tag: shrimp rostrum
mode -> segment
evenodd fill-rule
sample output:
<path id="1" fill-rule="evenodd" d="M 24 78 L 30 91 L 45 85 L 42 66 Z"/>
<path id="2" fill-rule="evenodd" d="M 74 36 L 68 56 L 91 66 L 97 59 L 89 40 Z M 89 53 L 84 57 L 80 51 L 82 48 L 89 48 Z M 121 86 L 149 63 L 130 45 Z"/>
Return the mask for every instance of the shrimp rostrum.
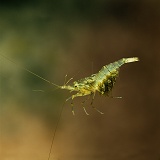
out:
<path id="1" fill-rule="evenodd" d="M 80 96 L 93 95 L 91 105 L 92 105 L 94 97 L 96 92 L 99 92 L 101 96 L 102 95 L 106 95 L 109 96 L 114 86 L 119 73 L 119 69 L 123 64 L 133 62 L 139 61 L 138 57 L 134 57 L 130 58 L 123 58 L 115 62 L 111 63 L 108 65 L 103 66 L 101 70 L 97 73 L 79 80 L 73 82 L 73 85 L 67 85 L 67 82 L 65 85 L 56 87 L 63 89 L 70 90 L 70 92 L 74 91 L 78 93 L 74 94 L 66 100 L 73 99 Z M 74 115 L 73 104 L 74 103 L 71 103 L 72 108 L 72 112 Z M 88 114 L 85 109 L 82 102 L 82 105 L 86 114 Z M 97 109 L 97 108 L 93 107 L 95 109 L 96 109 L 99 113 L 104 114 Z M 122 98 L 120 97 L 115 97 L 116 98 Z M 113 99 L 114 97 L 111 96 Z"/>

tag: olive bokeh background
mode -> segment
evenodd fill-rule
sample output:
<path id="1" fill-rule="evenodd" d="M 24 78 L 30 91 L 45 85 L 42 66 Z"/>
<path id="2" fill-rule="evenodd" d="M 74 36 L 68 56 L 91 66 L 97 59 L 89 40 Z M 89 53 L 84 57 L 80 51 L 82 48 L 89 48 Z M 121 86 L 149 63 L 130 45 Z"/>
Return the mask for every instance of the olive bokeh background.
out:
<path id="1" fill-rule="evenodd" d="M 10 1 L 5 0 L 0 2 L 0 54 L 7 56 L 17 64 L 15 64 L 0 55 L 0 159 L 32 160 L 47 160 L 54 130 L 62 108 L 63 106 L 63 110 L 56 134 L 50 159 L 57 160 L 76 160 L 80 159 L 87 160 L 160 160 L 160 106 L 159 95 L 160 83 L 159 67 L 160 59 L 160 2 L 156 0 L 149 1 L 143 0 L 97 0 L 93 1 L 89 0 L 64 0 L 58 1 L 54 0 Z M 90 101 L 86 102 L 86 108 L 90 115 L 86 116 L 80 103 L 86 98 L 84 97 L 75 98 L 74 102 L 75 116 L 71 114 L 70 102 L 64 103 L 66 98 L 72 94 L 67 91 L 60 90 L 25 71 L 24 67 L 49 80 L 63 86 L 65 74 L 68 79 L 72 77 L 76 80 L 97 72 L 105 65 L 125 57 L 132 57 L 137 55 L 141 60 L 138 62 L 124 65 L 121 69 L 119 78 L 113 91 L 113 96 L 122 96 L 122 99 L 113 99 L 97 95 L 94 101 L 94 105 L 106 114 L 101 115 L 90 107 Z M 45 92 L 35 92 L 32 90 L 42 90 Z"/>

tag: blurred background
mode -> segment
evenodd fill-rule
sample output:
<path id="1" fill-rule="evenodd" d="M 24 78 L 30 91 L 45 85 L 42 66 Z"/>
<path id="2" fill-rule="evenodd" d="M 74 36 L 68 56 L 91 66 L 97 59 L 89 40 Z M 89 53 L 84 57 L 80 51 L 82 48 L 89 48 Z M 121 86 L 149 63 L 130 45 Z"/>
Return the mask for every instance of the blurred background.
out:
<path id="1" fill-rule="evenodd" d="M 54 160 L 147 160 L 160 160 L 160 106 L 159 95 L 160 83 L 159 67 L 160 59 L 160 2 L 156 0 L 90 0 L 56 0 L 32 0 L 24 1 L 16 0 L 12 1 L 4 0 L 0 2 L 0 54 L 4 55 L 15 62 L 17 65 L 0 55 L 0 160 L 47 160 L 53 135 L 62 107 L 63 109 L 54 142 L 50 159 Z M 75 116 L 72 115 L 70 101 L 64 104 L 66 98 L 72 94 L 64 90 L 55 90 L 55 87 L 47 83 L 27 72 L 22 68 L 24 67 L 49 80 L 59 85 L 63 85 L 65 75 L 68 74 L 68 79 L 72 77 L 76 80 L 90 75 L 97 72 L 105 65 L 118 60 L 124 57 L 138 56 L 141 61 L 124 65 L 121 69 L 119 78 L 113 90 L 113 96 L 122 96 L 122 99 L 113 99 L 97 95 L 95 96 L 94 105 L 105 114 L 101 115 L 90 107 L 90 99 L 86 104 L 86 110 L 91 114 L 88 116 L 84 113 L 81 103 L 86 97 L 79 97 L 74 100 L 74 104 Z M 35 92 L 32 90 L 42 90 L 45 92 Z"/>

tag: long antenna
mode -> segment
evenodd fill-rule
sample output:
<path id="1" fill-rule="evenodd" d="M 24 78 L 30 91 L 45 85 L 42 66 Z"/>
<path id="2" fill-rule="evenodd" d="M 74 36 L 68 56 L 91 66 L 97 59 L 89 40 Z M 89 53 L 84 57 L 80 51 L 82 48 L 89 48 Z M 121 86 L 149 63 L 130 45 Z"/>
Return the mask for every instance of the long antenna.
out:
<path id="1" fill-rule="evenodd" d="M 55 84 L 48 80 L 40 76 L 24 67 L 14 62 L 14 61 L 7 57 L 1 54 L 0 55 L 0 56 L 4 58 L 5 59 L 6 59 L 11 62 L 15 65 L 30 73 L 35 76 L 50 84 L 51 84 L 59 88 L 60 88 L 60 86 Z M 65 102 L 63 104 L 60 112 L 58 118 L 55 129 L 53 133 L 53 135 L 50 148 L 48 158 L 48 160 L 50 160 L 50 158 L 52 150 L 55 137 L 56 133 L 60 120 L 64 106 Z M 70 80 L 72 80 L 72 78 L 68 80 L 66 84 L 69 83 Z M 39 91 L 43 92 L 43 90 L 32 90 L 35 91 Z"/>
<path id="2" fill-rule="evenodd" d="M 50 158 L 52 150 L 55 137 L 57 129 L 58 129 L 58 127 L 62 113 L 64 106 L 65 102 L 64 102 L 61 108 L 61 110 L 59 114 L 58 118 L 55 129 L 53 133 L 51 144 L 48 157 L 48 160 L 50 160 Z"/>
<path id="3" fill-rule="evenodd" d="M 55 86 L 59 88 L 60 86 L 56 84 L 55 84 L 52 82 L 40 76 L 35 73 L 20 65 L 19 65 L 13 61 L 9 58 L 1 54 L 0 55 L 0 56 L 6 59 L 14 64 L 19 67 L 26 71 L 39 78 L 46 82 Z"/>

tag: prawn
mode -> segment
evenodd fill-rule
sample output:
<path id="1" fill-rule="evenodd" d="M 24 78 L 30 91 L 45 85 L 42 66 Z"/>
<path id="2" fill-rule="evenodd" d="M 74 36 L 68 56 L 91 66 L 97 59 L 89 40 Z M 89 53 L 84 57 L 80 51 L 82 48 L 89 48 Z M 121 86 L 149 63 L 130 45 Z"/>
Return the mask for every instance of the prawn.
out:
<path id="1" fill-rule="evenodd" d="M 100 95 L 105 95 L 109 97 L 112 90 L 116 82 L 117 78 L 119 74 L 119 70 L 121 66 L 127 63 L 139 61 L 139 58 L 137 57 L 134 57 L 130 58 L 123 58 L 119 60 L 104 66 L 103 66 L 99 72 L 91 75 L 91 76 L 80 79 L 81 80 L 74 81 L 72 85 L 66 85 L 74 78 L 70 78 L 65 84 L 61 86 L 54 83 L 44 78 L 25 68 L 21 66 L 20 67 L 30 73 L 46 82 L 51 84 L 60 89 L 63 89 L 68 90 L 71 92 L 76 92 L 78 93 L 74 94 L 66 100 L 67 102 L 70 98 L 72 100 L 71 104 L 72 108 L 72 112 L 74 116 L 75 115 L 73 107 L 73 99 L 77 97 L 80 97 L 89 95 L 93 95 L 91 103 L 91 106 L 93 103 L 93 102 L 96 92 L 99 92 Z M 7 59 L 16 65 L 18 65 L 17 64 L 8 58 L 3 55 L 0 55 L 4 58 Z M 87 115 L 89 115 L 83 105 L 85 101 L 81 103 L 83 104 L 82 105 L 84 110 Z M 92 106 L 95 109 L 96 109 L 99 113 L 104 114 L 101 112 L 96 108 Z M 114 97 L 110 96 L 113 98 L 123 98 L 121 97 Z"/>
<path id="2" fill-rule="evenodd" d="M 108 65 L 103 66 L 101 70 L 97 73 L 79 80 L 73 82 L 73 85 L 68 85 L 58 86 L 59 88 L 64 89 L 70 90 L 70 92 L 75 91 L 78 93 L 74 94 L 65 101 L 67 101 L 70 99 L 74 100 L 73 99 L 80 96 L 93 95 L 93 96 L 91 104 L 92 105 L 96 92 L 99 92 L 101 96 L 102 95 L 107 95 L 108 97 L 113 88 L 115 84 L 117 78 L 119 74 L 119 69 L 123 64 L 133 62 L 139 61 L 139 58 L 137 57 L 133 57 L 131 58 L 123 58 Z M 73 104 L 74 103 L 71 103 L 72 107 L 72 112 L 74 116 Z M 95 109 L 96 109 L 99 113 L 104 114 L 97 109 L 97 108 L 93 107 Z M 85 109 L 84 105 L 83 107 L 85 112 L 88 116 L 88 114 Z M 111 97 L 114 98 L 123 98 L 121 97 Z"/>

